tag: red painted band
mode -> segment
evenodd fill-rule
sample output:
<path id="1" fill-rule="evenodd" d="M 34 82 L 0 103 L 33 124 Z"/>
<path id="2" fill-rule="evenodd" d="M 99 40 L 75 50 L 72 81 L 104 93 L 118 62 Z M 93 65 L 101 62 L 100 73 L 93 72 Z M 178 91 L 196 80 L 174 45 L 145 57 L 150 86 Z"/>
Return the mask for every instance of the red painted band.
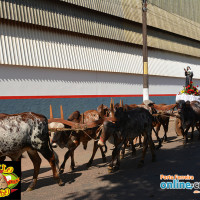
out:
<path id="1" fill-rule="evenodd" d="M 111 97 L 141 97 L 144 95 L 140 94 L 136 95 L 132 95 L 126 94 L 128 95 L 62 95 L 46 96 L 0 96 L 0 99 L 49 99 L 56 98 L 54 99 L 61 98 L 94 98 Z M 176 94 L 151 94 L 148 96 L 176 96 Z"/>

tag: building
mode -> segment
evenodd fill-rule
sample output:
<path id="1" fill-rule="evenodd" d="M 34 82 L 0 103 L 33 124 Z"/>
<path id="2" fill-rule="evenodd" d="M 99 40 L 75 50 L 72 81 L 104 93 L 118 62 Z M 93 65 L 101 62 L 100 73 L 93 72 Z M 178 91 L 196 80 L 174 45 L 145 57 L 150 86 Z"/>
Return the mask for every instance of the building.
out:
<path id="1" fill-rule="evenodd" d="M 121 98 L 128 104 L 142 102 L 143 75 L 142 48 L 142 0 L 136 0 L 22 0 L 0 0 L 0 86 L 0 105 L 1 113 L 15 113 L 29 111 L 41 113 L 49 117 L 49 104 L 53 106 L 54 117 L 59 117 L 59 105 L 63 105 L 65 117 L 75 110 L 83 111 L 95 108 L 102 103 L 109 105 L 110 97 L 114 97 L 116 103 Z M 147 16 L 148 20 L 148 33 L 149 79 L 150 99 L 158 103 L 174 103 L 176 94 L 180 91 L 185 83 L 184 68 L 190 65 L 194 73 L 194 79 L 195 85 L 200 85 L 200 75 L 199 71 L 200 65 L 200 23 L 198 13 L 200 6 L 200 1 L 196 0 L 149 0 Z"/>

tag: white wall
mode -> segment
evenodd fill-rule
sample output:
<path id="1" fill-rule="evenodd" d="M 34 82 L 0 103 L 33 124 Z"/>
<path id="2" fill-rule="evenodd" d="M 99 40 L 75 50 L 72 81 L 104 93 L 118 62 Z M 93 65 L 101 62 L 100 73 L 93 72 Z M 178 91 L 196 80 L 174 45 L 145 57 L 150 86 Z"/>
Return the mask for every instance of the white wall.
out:
<path id="1" fill-rule="evenodd" d="M 142 94 L 142 85 L 143 81 L 141 75 L 137 75 L 114 73 L 98 72 L 80 71 L 61 69 L 54 69 L 27 67 L 12 66 L 4 65 L 0 65 L 0 96 L 31 96 L 54 95 L 127 95 L 133 95 Z M 150 90 L 150 94 L 175 94 L 181 89 L 185 82 L 185 79 L 177 78 L 161 77 L 151 76 L 149 79 Z M 199 81 L 195 80 L 195 84 L 199 84 L 200 85 Z"/>

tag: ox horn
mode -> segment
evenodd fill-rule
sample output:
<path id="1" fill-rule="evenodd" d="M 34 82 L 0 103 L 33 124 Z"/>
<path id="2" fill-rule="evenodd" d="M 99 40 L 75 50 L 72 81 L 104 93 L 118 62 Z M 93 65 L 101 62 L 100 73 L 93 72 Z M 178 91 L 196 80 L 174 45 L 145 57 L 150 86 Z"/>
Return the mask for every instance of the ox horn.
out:
<path id="1" fill-rule="evenodd" d="M 120 98 L 120 102 L 119 107 L 122 107 L 122 100 Z"/>
<path id="2" fill-rule="evenodd" d="M 112 108 L 112 99 L 111 97 L 110 106 L 110 111 Z"/>
<path id="3" fill-rule="evenodd" d="M 125 107 L 123 103 L 123 99 L 122 101 L 122 105 L 123 111 L 125 111 Z"/>
<path id="4" fill-rule="evenodd" d="M 110 109 L 111 115 L 114 116 L 114 99 L 111 98 Z"/>
<path id="5" fill-rule="evenodd" d="M 63 119 L 64 121 L 64 117 L 62 105 L 60 105 L 60 111 L 61 119 Z"/>
<path id="6" fill-rule="evenodd" d="M 50 119 L 53 119 L 53 113 L 51 103 L 50 106 Z"/>

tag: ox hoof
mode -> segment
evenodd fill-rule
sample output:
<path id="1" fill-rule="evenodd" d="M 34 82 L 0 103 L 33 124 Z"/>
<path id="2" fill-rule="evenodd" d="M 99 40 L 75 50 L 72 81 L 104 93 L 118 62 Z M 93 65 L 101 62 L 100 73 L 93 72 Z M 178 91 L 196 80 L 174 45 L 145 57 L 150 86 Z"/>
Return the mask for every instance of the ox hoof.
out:
<path id="1" fill-rule="evenodd" d="M 164 142 L 167 142 L 168 140 L 167 136 L 164 136 L 163 139 Z"/>
<path id="2" fill-rule="evenodd" d="M 140 168 L 142 168 L 144 165 L 144 161 L 140 161 L 137 167 Z"/>
<path id="3" fill-rule="evenodd" d="M 63 181 L 61 179 L 59 180 L 58 181 L 58 185 L 60 186 L 64 186 L 65 185 Z"/>
<path id="4" fill-rule="evenodd" d="M 64 168 L 60 168 L 59 170 L 59 174 L 62 174 L 64 172 Z"/>
<path id="5" fill-rule="evenodd" d="M 120 155 L 120 159 L 124 159 L 124 155 Z"/>
<path id="6" fill-rule="evenodd" d="M 74 166 L 70 166 L 70 170 L 72 173 L 75 169 L 75 167 Z"/>
<path id="7" fill-rule="evenodd" d="M 104 164 L 105 162 L 106 164 L 106 158 L 105 157 L 102 159 Z"/>
<path id="8" fill-rule="evenodd" d="M 28 187 L 26 191 L 31 191 L 35 189 L 31 187 Z"/>
<path id="9" fill-rule="evenodd" d="M 112 173 L 114 171 L 113 168 L 114 167 L 108 166 L 108 173 Z"/>

